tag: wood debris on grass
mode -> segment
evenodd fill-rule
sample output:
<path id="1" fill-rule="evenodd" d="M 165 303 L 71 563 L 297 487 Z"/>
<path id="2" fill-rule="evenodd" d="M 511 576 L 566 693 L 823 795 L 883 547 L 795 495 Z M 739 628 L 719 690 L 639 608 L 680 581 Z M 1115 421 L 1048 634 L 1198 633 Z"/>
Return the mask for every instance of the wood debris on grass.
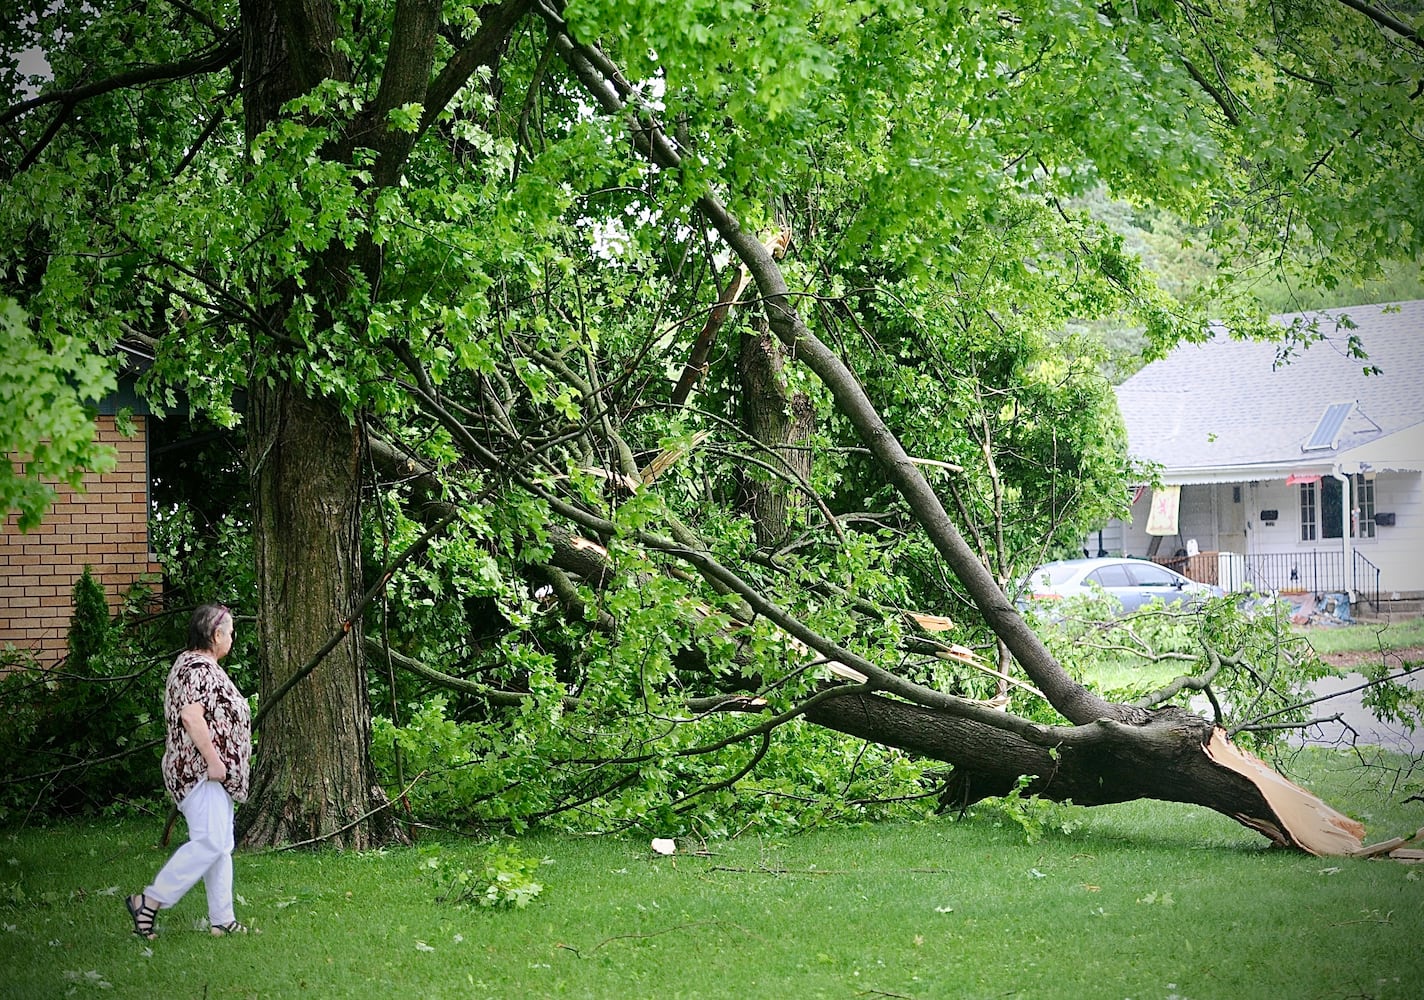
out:
<path id="1" fill-rule="evenodd" d="M 1394 837 L 1373 845 L 1365 846 L 1354 852 L 1352 856 L 1366 858 L 1385 857 L 1407 864 L 1415 864 L 1424 861 L 1424 849 L 1403 846 L 1424 838 L 1424 826 L 1412 835 L 1405 837 Z"/>

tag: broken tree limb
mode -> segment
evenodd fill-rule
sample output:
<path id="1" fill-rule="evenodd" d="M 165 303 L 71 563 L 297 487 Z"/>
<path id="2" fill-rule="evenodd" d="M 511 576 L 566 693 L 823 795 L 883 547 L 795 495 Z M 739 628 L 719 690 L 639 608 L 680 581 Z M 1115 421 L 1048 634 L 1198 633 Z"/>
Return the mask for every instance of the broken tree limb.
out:
<path id="1" fill-rule="evenodd" d="M 1275 830 L 1262 829 L 1271 839 L 1297 847 L 1311 854 L 1331 856 L 1353 854 L 1360 850 L 1365 829 L 1362 824 L 1336 811 L 1310 792 L 1281 775 L 1260 759 L 1232 744 L 1221 727 L 1215 727 L 1205 748 L 1209 757 L 1223 767 L 1242 775 L 1255 784 L 1279 821 Z M 1238 816 L 1239 820 L 1251 826 L 1264 821 L 1257 817 L 1249 819 Z"/>
<path id="2" fill-rule="evenodd" d="M 951 780 L 960 784 L 952 800 L 963 805 L 1013 792 L 1021 775 L 1033 775 L 1023 793 L 1088 806 L 1150 798 L 1201 805 L 1223 813 L 1279 845 L 1318 855 L 1349 855 L 1359 850 L 1364 828 L 1227 741 L 1224 731 L 1181 709 L 1160 710 L 1146 725 L 1127 725 L 1110 721 L 1072 728 L 1044 727 L 1040 733 L 1012 734 L 966 719 L 870 694 L 818 703 L 805 714 L 808 721 L 955 765 Z"/>
<path id="3" fill-rule="evenodd" d="M 733 306 L 737 305 L 750 281 L 750 276 L 744 267 L 739 265 L 718 297 L 694 343 L 670 400 L 673 406 L 683 406 L 706 372 L 712 347 Z M 763 242 L 768 251 L 778 258 L 784 255 L 790 239 L 790 230 L 783 228 Z"/>
<path id="4" fill-rule="evenodd" d="M 1313 853 L 1342 853 L 1359 847 L 1361 828 L 1257 761 L 1236 751 L 1212 723 L 1177 708 L 1154 711 L 1106 701 L 1074 680 L 1053 657 L 955 527 L 939 499 L 844 362 L 814 334 L 796 309 L 794 298 L 776 261 L 710 190 L 698 197 L 697 206 L 757 282 L 771 330 L 829 389 L 841 414 L 849 420 L 999 638 L 1051 704 L 1080 731 L 1097 729 L 1097 740 L 1065 740 L 1049 749 L 1040 740 L 1067 734 L 1002 713 L 1000 725 L 963 701 L 910 696 L 918 704 L 905 704 L 874 693 L 829 701 L 806 714 L 812 722 L 957 764 L 962 777 L 981 785 L 964 796 L 1007 793 L 1021 775 L 1036 775 L 1029 791 L 1088 804 L 1147 797 L 1206 804 L 1279 843 Z M 682 156 L 651 114 L 640 108 L 626 78 L 597 46 L 577 42 L 557 10 L 538 5 L 562 58 L 604 111 L 625 120 L 633 147 L 664 169 L 678 170 Z M 845 650 L 810 641 L 789 622 L 763 610 L 756 595 L 742 593 L 749 603 L 828 659 L 847 666 L 880 692 L 896 692 L 905 683 Z M 678 553 L 695 564 L 703 553 Z M 699 563 L 705 575 L 719 569 Z"/>
<path id="5" fill-rule="evenodd" d="M 941 502 L 847 366 L 811 331 L 795 307 L 793 297 L 777 262 L 756 237 L 748 232 L 713 193 L 700 196 L 697 206 L 752 275 L 761 294 L 771 330 L 796 357 L 810 368 L 830 391 L 840 412 L 849 420 L 983 614 L 987 622 L 1054 707 L 1072 722 L 1087 722 L 1101 718 L 1132 719 L 1137 709 L 1112 703 L 1087 690 L 1061 668 L 951 522 Z M 670 171 L 680 169 L 681 157 L 667 136 L 649 119 L 639 116 L 626 99 L 631 90 L 623 75 L 598 47 L 575 41 L 561 17 L 542 3 L 538 9 L 548 22 L 560 55 L 604 111 L 627 120 L 631 140 L 639 151 Z"/>

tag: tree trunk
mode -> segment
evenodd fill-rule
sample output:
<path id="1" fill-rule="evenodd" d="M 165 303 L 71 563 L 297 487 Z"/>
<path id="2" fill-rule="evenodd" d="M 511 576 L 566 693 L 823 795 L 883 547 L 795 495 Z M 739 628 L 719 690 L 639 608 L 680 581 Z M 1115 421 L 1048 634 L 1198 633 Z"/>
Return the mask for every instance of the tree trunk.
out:
<path id="1" fill-rule="evenodd" d="M 1148 798 L 1199 805 L 1227 816 L 1267 837 L 1272 843 L 1320 855 L 1347 855 L 1360 850 L 1365 827 L 1337 812 L 1260 761 L 1230 745 L 1223 731 L 1190 712 L 1171 706 L 1150 713 L 1146 722 L 1131 724 L 1106 719 L 1073 728 L 1032 727 L 1021 733 L 930 708 L 876 696 L 856 694 L 817 703 L 804 717 L 813 723 L 954 765 L 940 801 L 948 808 L 961 808 L 985 798 L 1013 793 L 1021 776 L 1031 776 L 1022 793 L 1089 806 Z"/>
<path id="2" fill-rule="evenodd" d="M 334 632 L 348 626 L 351 634 L 267 714 L 261 732 L 249 804 L 239 813 L 239 839 L 252 846 L 314 840 L 360 849 L 403 837 L 393 821 L 370 759 L 370 715 L 359 620 L 347 626 L 361 595 L 360 502 L 361 438 L 351 419 L 332 400 L 312 398 L 294 378 L 283 377 L 280 361 L 273 377 L 253 380 L 249 398 L 249 470 L 253 486 L 261 697 L 276 690 L 306 664 Z M 282 105 L 325 79 L 347 75 L 341 58 L 333 51 L 334 11 L 329 4 L 284 5 L 270 0 L 244 0 L 242 7 L 245 130 L 249 144 L 274 119 Z M 266 312 L 269 329 L 282 330 L 296 297 L 289 286 Z"/>
<path id="3" fill-rule="evenodd" d="M 785 363 L 781 344 L 760 321 L 743 335 L 738 366 L 743 388 L 743 417 L 747 430 L 767 451 L 760 457 L 784 476 L 789 475 L 804 481 L 810 476 L 810 455 L 804 446 L 813 428 L 814 410 L 805 393 L 789 391 L 782 374 Z M 791 526 L 790 514 L 799 496 L 784 478 L 757 469 L 746 470 L 742 481 L 746 504 L 752 516 L 759 546 L 774 550 L 787 542 Z"/>
<path id="4" fill-rule="evenodd" d="M 310 399 L 293 385 L 255 386 L 249 404 L 261 656 L 261 692 L 272 692 L 296 672 L 351 615 L 361 593 L 360 510 L 361 438 L 350 420 L 331 402 Z M 241 838 L 251 846 L 317 839 L 357 849 L 400 838 L 370 760 L 370 718 L 359 616 L 342 642 L 264 718 L 250 804 L 241 811 Z"/>

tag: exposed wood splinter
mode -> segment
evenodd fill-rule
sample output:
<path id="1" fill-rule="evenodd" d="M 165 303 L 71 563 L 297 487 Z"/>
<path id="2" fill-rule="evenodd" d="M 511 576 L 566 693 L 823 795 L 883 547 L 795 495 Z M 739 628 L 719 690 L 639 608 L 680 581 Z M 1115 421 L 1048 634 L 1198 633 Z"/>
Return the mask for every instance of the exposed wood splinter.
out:
<path id="1" fill-rule="evenodd" d="M 1317 856 L 1358 855 L 1363 847 L 1364 825 L 1332 808 L 1312 793 L 1278 773 L 1262 760 L 1232 744 L 1223 729 L 1216 727 L 1204 748 L 1214 762 L 1244 777 L 1255 785 L 1274 815 L 1271 819 L 1255 817 L 1247 824 L 1263 831 L 1268 826 L 1278 829 L 1283 842 Z"/>

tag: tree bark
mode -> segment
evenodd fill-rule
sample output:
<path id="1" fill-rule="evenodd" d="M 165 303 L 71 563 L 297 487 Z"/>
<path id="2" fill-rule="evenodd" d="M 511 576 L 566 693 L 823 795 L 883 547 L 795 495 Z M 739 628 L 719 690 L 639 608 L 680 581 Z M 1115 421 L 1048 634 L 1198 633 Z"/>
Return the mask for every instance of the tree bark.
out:
<path id="1" fill-rule="evenodd" d="M 782 373 L 785 363 L 783 346 L 765 327 L 764 323 L 757 323 L 743 335 L 738 366 L 743 388 L 742 402 L 744 423 L 751 435 L 770 452 L 772 464 L 780 463 L 800 480 L 809 480 L 811 471 L 810 453 L 804 447 L 814 426 L 814 410 L 805 393 L 789 391 Z M 775 550 L 787 541 L 791 525 L 790 514 L 797 497 L 784 479 L 749 470 L 743 474 L 743 488 L 759 546 Z"/>
<path id="2" fill-rule="evenodd" d="M 275 690 L 310 658 L 324 640 L 349 622 L 361 593 L 360 496 L 362 461 L 361 438 L 352 423 L 332 402 L 312 399 L 288 382 L 254 386 L 249 409 L 261 657 L 260 688 L 264 694 Z M 402 838 L 374 772 L 370 754 L 370 719 L 359 615 L 346 638 L 264 718 L 250 802 L 240 813 L 240 837 L 247 845 L 268 845 L 324 838 L 327 843 L 359 849 Z"/>

